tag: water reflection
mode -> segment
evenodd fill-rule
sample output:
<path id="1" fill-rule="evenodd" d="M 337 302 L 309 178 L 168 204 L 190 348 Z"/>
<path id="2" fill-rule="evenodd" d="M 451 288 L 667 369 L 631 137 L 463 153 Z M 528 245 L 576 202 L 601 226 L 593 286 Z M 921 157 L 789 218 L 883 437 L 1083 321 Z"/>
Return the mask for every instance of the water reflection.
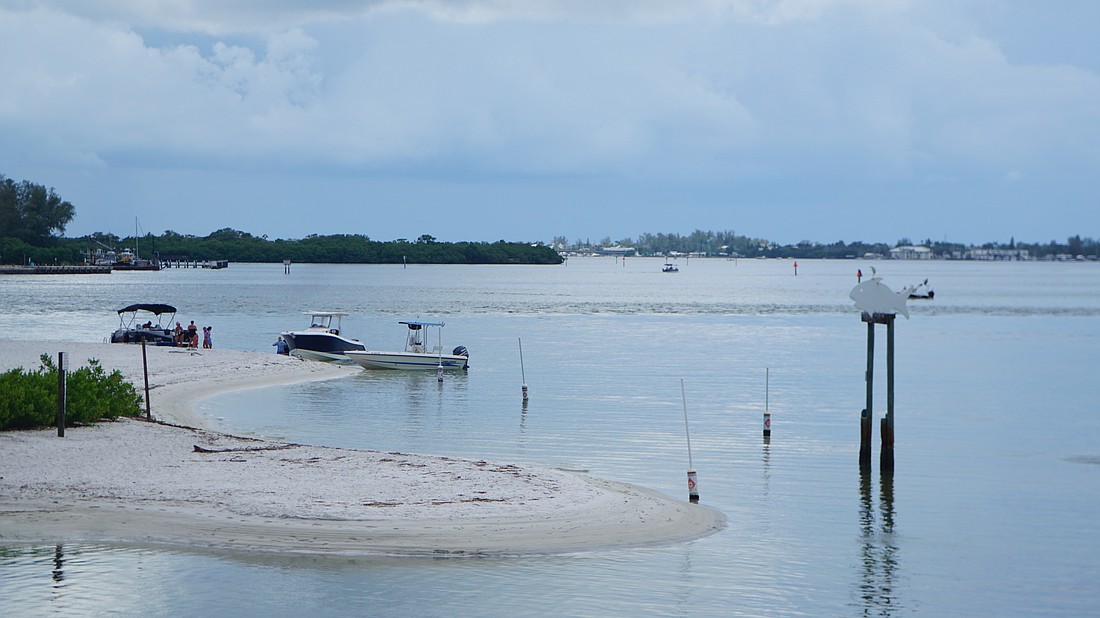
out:
<path id="1" fill-rule="evenodd" d="M 877 522 L 872 493 L 873 488 L 870 468 L 860 468 L 860 501 L 859 518 L 862 540 L 860 556 L 862 567 L 859 594 L 864 616 L 890 616 L 901 610 L 896 588 L 898 573 L 898 548 L 894 539 L 895 516 L 894 501 L 894 480 L 892 472 L 880 472 L 879 506 Z"/>
<path id="2" fill-rule="evenodd" d="M 59 584 L 65 581 L 64 570 L 64 558 L 63 545 L 59 544 L 55 546 L 54 562 L 53 560 L 54 567 L 52 574 L 53 581 Z"/>

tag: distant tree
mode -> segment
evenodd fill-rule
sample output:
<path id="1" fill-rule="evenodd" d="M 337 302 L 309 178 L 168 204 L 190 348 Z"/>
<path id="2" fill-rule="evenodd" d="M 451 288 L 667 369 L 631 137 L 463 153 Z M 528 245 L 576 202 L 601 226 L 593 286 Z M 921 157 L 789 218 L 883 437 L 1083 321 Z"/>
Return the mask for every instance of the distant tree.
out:
<path id="1" fill-rule="evenodd" d="M 1083 249 L 1084 243 L 1079 235 L 1076 235 L 1067 239 L 1067 252 L 1072 255 L 1081 255 L 1084 253 Z"/>
<path id="2" fill-rule="evenodd" d="M 18 183 L 0 174 L 0 237 L 10 237 L 19 239 L 36 246 L 51 244 L 58 239 L 75 214 L 75 210 L 72 204 L 60 198 L 53 189 L 24 180 Z"/>

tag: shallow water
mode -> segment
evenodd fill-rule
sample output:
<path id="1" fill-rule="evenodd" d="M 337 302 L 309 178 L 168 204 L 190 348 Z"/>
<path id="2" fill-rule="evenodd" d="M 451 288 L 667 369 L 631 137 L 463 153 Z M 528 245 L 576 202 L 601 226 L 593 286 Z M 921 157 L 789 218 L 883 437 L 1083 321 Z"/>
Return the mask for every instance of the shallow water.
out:
<path id="1" fill-rule="evenodd" d="M 305 309 L 346 310 L 345 332 L 379 347 L 400 347 L 404 337 L 397 320 L 418 317 L 445 320 L 444 346 L 468 346 L 472 369 L 465 375 L 366 372 L 344 379 L 237 393 L 205 400 L 198 411 L 231 431 L 327 445 L 427 453 L 553 466 L 643 485 L 686 499 L 687 454 L 681 378 L 690 422 L 691 464 L 698 470 L 702 503 L 726 512 L 729 527 L 712 537 L 670 546 L 512 559 L 301 558 L 189 552 L 176 549 L 68 543 L 0 548 L 0 599 L 17 614 L 88 615 L 110 609 L 131 616 L 187 613 L 429 615 L 1097 615 L 1100 529 L 1094 516 L 1100 470 L 1100 432 L 1093 379 L 1100 341 L 1100 264 L 875 262 L 880 275 L 895 288 L 929 278 L 938 298 L 911 302 L 912 320 L 898 319 L 896 331 L 896 473 L 880 475 L 876 434 L 873 472 L 862 475 L 857 464 L 859 411 L 864 405 L 865 327 L 847 297 L 857 267 L 869 274 L 869 262 L 800 260 L 797 277 L 789 260 L 681 260 L 679 274 L 660 273 L 661 260 L 590 258 L 555 267 L 349 266 L 297 265 L 285 276 L 280 265 L 233 265 L 227 270 L 113 274 L 105 277 L 0 277 L 0 338 L 100 340 L 118 325 L 113 310 L 133 302 L 169 302 L 181 308 L 180 319 L 215 326 L 215 346 L 269 351 L 278 331 L 305 326 Z M 885 330 L 878 327 L 874 415 L 885 412 Z M 760 437 L 766 396 L 774 427 L 770 444 Z M 524 378 L 532 396 L 525 411 L 519 393 Z"/>

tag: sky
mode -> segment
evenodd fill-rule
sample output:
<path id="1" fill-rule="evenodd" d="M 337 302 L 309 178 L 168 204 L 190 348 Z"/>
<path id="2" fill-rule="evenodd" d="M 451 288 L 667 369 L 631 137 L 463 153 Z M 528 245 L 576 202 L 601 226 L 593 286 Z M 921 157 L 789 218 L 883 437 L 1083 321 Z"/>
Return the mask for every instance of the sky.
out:
<path id="1" fill-rule="evenodd" d="M 52 187 L 76 209 L 65 236 L 174 232 L 202 236 L 227 227 L 274 239 L 359 233 L 381 241 L 430 235 L 445 241 L 621 240 L 647 233 L 726 231 L 781 243 L 846 241 L 1063 242 L 1072 234 L 1100 239 L 1100 2 L 1009 0 L 344 0 L 0 0 L 0 175 Z"/>

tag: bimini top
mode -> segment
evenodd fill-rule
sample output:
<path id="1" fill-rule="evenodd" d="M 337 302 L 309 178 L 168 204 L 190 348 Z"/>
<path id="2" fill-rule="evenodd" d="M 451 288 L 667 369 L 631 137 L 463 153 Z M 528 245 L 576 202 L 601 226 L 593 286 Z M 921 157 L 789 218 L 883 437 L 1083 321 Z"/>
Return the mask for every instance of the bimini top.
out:
<path id="1" fill-rule="evenodd" d="M 168 313 L 176 313 L 176 308 L 170 305 L 164 304 L 134 304 L 118 310 L 117 313 L 120 314 L 139 311 L 147 311 L 157 316 Z"/>
<path id="2" fill-rule="evenodd" d="M 438 327 L 443 327 L 445 323 L 436 323 L 413 321 L 401 321 L 398 323 L 408 325 L 411 330 L 417 330 L 425 326 Z"/>

